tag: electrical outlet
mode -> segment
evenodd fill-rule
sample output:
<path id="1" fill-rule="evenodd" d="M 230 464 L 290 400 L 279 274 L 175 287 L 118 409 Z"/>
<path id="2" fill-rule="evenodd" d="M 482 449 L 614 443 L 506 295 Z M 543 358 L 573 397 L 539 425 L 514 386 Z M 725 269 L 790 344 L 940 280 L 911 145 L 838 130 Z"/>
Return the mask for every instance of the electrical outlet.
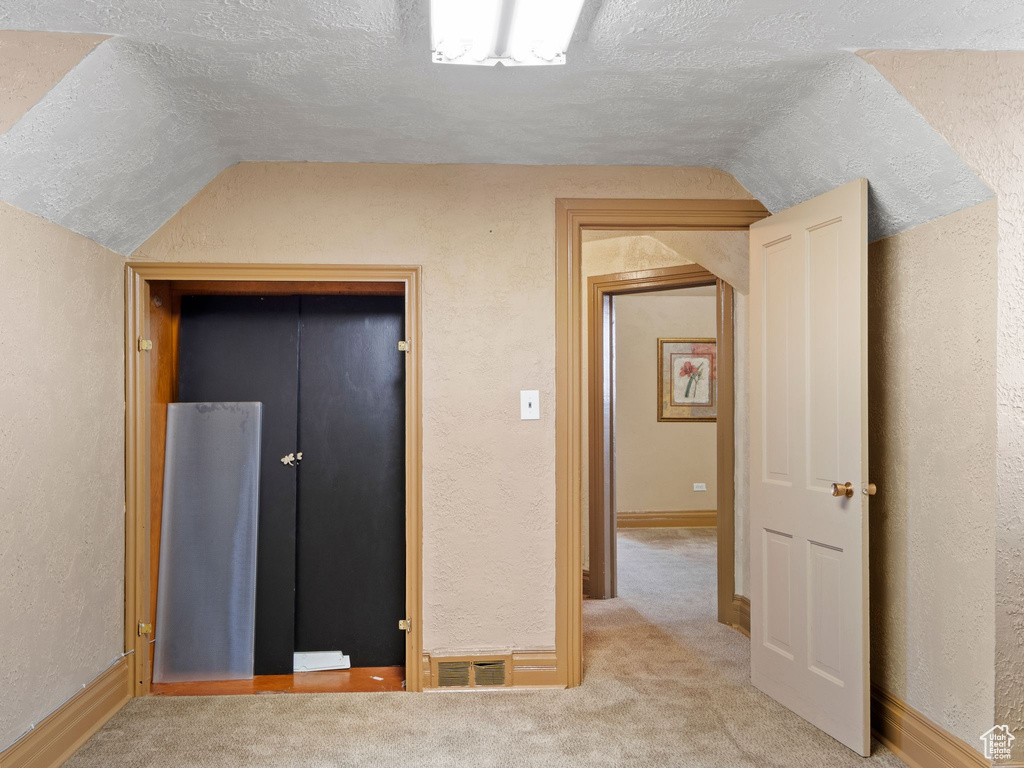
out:
<path id="1" fill-rule="evenodd" d="M 707 492 L 707 487 L 706 483 L 693 483 L 693 492 Z"/>

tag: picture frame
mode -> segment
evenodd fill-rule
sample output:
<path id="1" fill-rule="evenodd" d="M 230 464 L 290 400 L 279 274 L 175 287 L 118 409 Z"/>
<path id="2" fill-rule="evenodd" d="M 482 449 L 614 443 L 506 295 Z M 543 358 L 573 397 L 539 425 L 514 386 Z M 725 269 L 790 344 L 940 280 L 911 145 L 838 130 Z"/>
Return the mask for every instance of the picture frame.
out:
<path id="1" fill-rule="evenodd" d="M 713 422 L 717 420 L 717 340 L 713 338 L 658 338 L 658 422 Z"/>

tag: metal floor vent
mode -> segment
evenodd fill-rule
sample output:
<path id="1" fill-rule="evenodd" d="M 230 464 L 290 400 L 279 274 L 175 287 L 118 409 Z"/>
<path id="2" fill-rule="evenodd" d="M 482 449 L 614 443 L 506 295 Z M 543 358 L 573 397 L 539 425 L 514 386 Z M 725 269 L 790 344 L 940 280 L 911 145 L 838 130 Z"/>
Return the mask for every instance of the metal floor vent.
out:
<path id="1" fill-rule="evenodd" d="M 437 662 L 438 684 L 439 687 L 466 687 L 470 685 L 470 662 L 466 661 L 454 661 L 450 662 Z"/>
<path id="2" fill-rule="evenodd" d="M 496 661 L 475 662 L 473 665 L 474 669 L 474 685 L 479 686 L 500 686 L 505 684 L 505 662 L 502 660 Z"/>
<path id="3" fill-rule="evenodd" d="M 501 659 L 482 661 L 459 660 L 455 661 L 438 661 L 436 668 L 438 687 L 479 687 L 502 686 L 506 685 L 506 661 Z"/>

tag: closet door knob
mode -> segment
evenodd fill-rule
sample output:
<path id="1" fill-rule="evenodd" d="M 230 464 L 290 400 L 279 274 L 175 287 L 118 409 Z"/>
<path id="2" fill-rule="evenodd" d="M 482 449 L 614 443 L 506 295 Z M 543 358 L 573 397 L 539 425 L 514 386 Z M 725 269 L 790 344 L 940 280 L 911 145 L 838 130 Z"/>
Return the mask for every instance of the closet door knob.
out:
<path id="1" fill-rule="evenodd" d="M 295 453 L 289 453 L 280 459 L 281 463 L 287 466 L 296 466 L 296 457 Z M 299 458 L 301 459 L 301 454 L 299 454 Z"/>

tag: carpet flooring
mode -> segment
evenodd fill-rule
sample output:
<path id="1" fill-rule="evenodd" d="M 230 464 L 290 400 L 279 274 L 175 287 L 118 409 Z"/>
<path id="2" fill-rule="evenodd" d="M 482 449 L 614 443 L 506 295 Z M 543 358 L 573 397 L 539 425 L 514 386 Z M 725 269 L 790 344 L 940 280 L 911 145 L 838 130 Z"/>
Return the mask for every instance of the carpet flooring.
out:
<path id="1" fill-rule="evenodd" d="M 865 761 L 749 685 L 749 640 L 715 621 L 715 543 L 712 529 L 632 529 L 619 534 L 619 599 L 584 602 L 584 685 L 572 690 L 405 694 L 393 693 L 147 698 L 131 701 L 66 764 L 68 768 L 169 766 L 175 768 L 387 766 L 545 766 L 678 766 L 682 768 L 831 768 L 904 765 L 876 742 L 873 756 Z"/>

